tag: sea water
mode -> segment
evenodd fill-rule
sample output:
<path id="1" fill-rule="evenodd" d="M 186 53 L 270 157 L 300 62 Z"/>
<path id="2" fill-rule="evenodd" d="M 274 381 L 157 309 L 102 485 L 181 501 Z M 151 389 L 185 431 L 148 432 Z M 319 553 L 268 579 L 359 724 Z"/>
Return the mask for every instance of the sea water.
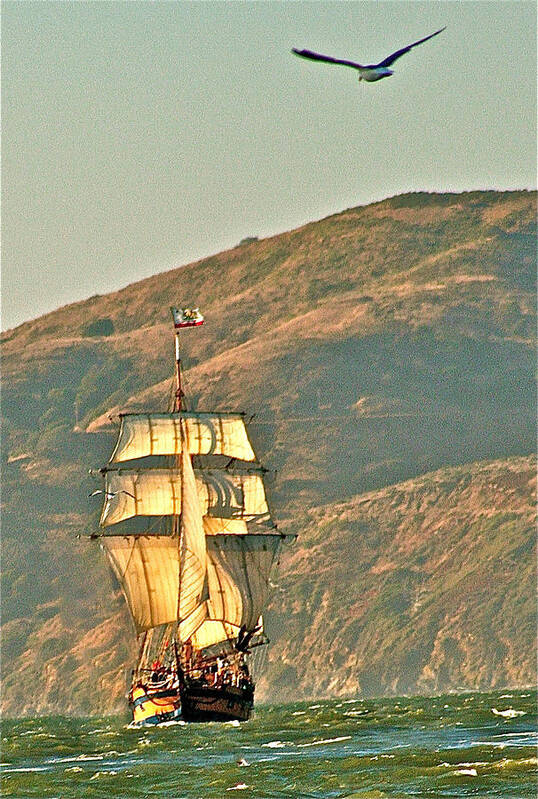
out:
<path id="1" fill-rule="evenodd" d="M 190 724 L 171 722 L 164 727 L 137 729 L 129 727 L 127 718 L 72 719 L 62 717 L 4 721 L 2 731 L 2 796 L 68 799 L 97 797 L 105 799 L 159 798 L 294 797 L 465 797 L 535 797 L 537 793 L 537 759 L 536 690 L 509 690 L 487 693 L 468 693 L 430 697 L 313 701 L 282 705 L 258 705 L 249 722 Z"/>

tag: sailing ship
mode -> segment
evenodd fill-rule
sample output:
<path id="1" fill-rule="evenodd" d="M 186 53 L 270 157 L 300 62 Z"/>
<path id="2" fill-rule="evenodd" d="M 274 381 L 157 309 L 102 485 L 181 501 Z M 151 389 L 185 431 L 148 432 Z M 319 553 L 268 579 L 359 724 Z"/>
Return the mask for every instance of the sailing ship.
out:
<path id="1" fill-rule="evenodd" d="M 248 720 L 253 708 L 255 687 L 250 656 L 268 642 L 263 629 L 262 611 L 268 600 L 272 576 L 284 536 L 272 520 L 264 484 L 265 470 L 258 460 L 251 443 L 243 413 L 189 411 L 182 385 L 179 330 L 197 326 L 204 321 L 198 309 L 173 309 L 175 340 L 175 393 L 169 412 L 120 413 L 118 438 L 107 466 L 98 470 L 103 479 L 104 500 L 97 538 L 120 584 L 136 631 L 139 649 L 128 696 L 135 725 L 151 725 L 178 719 L 186 721 L 211 721 Z"/>

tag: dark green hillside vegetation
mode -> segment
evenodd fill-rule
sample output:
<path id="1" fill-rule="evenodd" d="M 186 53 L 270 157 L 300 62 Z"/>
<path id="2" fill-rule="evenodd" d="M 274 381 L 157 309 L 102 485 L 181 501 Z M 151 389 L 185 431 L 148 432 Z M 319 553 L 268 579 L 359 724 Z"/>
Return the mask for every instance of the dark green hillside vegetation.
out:
<path id="1" fill-rule="evenodd" d="M 183 335 L 187 391 L 199 409 L 241 409 L 254 414 L 251 433 L 265 465 L 278 471 L 272 485 L 274 511 L 283 528 L 301 533 L 298 544 L 283 555 L 283 593 L 275 594 L 271 619 L 273 645 L 262 695 L 301 693 L 385 692 L 495 686 L 534 681 L 531 529 L 528 481 L 515 486 L 510 508 L 499 496 L 491 466 L 466 464 L 494 459 L 499 475 L 529 472 L 527 456 L 535 450 L 535 358 L 536 195 L 528 192 L 473 192 L 457 195 L 413 194 L 346 211 L 268 240 L 249 240 L 234 249 L 64 308 L 3 335 L 3 502 L 2 613 L 5 711 L 11 713 L 106 711 L 123 706 L 124 672 L 134 643 L 121 598 L 96 547 L 76 536 L 96 529 L 99 502 L 86 496 L 96 485 L 86 471 L 105 462 L 115 438 L 110 410 L 167 407 L 174 361 L 169 305 L 200 306 L 207 324 Z M 430 520 L 423 528 L 421 505 L 408 501 L 408 485 L 414 485 L 443 526 L 447 517 L 454 521 L 439 539 Z M 363 492 L 387 492 L 374 517 L 336 508 L 362 508 Z M 475 505 L 459 515 L 461 480 L 481 483 Z M 377 568 L 399 540 L 388 568 Z M 458 637 L 464 627 L 476 644 Z M 434 565 L 445 555 L 451 568 Z M 441 477 L 420 476 L 442 468 Z"/>

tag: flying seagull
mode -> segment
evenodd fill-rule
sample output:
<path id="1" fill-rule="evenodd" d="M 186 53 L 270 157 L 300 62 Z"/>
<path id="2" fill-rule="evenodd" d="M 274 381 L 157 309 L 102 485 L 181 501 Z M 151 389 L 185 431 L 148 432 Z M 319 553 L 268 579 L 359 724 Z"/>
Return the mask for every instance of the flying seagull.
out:
<path id="1" fill-rule="evenodd" d="M 121 493 L 123 493 L 136 500 L 135 496 L 126 490 L 122 490 L 115 492 L 106 491 L 98 489 L 94 491 L 88 495 L 90 498 L 98 495 L 103 494 L 107 500 L 111 499 Z"/>
<path id="2" fill-rule="evenodd" d="M 399 58 L 408 52 L 414 47 L 436 36 L 444 30 L 446 26 L 433 33 L 396 51 L 377 64 L 372 64 L 364 65 L 348 60 L 335 58 L 317 53 L 306 49 L 300 50 L 293 48 L 292 52 L 299 56 L 312 60 L 347 66 L 351 67 L 359 72 L 359 81 L 364 80 L 368 82 L 373 82 L 392 75 L 394 71 L 388 68 Z"/>

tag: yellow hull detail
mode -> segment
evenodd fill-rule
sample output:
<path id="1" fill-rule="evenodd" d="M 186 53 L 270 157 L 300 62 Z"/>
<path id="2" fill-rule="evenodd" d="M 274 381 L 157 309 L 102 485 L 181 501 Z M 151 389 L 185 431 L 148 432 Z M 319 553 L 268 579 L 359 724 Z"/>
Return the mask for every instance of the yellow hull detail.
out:
<path id="1" fill-rule="evenodd" d="M 181 704 L 179 696 L 177 693 L 167 696 L 161 694 L 170 692 L 165 692 L 150 694 L 145 687 L 138 685 L 133 690 L 131 696 L 131 702 L 133 710 L 133 723 L 142 725 L 149 724 L 151 725 L 179 718 L 181 714 Z"/>

